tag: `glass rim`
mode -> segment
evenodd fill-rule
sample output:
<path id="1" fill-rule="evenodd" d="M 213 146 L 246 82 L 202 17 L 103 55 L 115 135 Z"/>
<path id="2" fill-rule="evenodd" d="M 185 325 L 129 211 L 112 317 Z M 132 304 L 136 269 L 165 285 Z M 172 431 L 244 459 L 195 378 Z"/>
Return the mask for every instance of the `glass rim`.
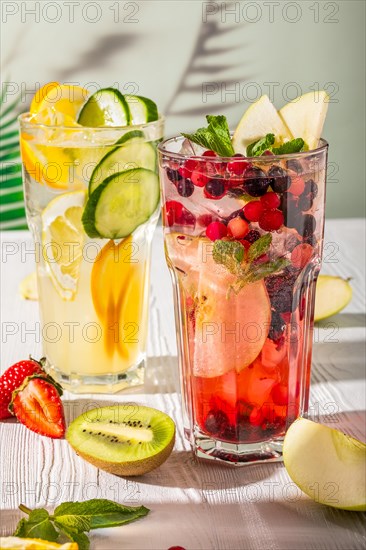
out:
<path id="1" fill-rule="evenodd" d="M 189 154 L 190 155 L 176 152 L 168 151 L 165 147 L 167 144 L 177 140 L 177 138 L 186 139 L 180 134 L 166 139 L 157 145 L 159 153 L 171 159 L 179 159 L 184 160 L 189 158 L 193 158 L 201 161 L 220 162 L 225 161 L 223 162 L 239 161 L 272 162 L 275 160 L 280 160 L 293 159 L 297 157 L 303 158 L 324 152 L 329 148 L 329 143 L 324 139 L 320 137 L 319 146 L 315 149 L 294 153 L 290 153 L 278 155 L 273 155 L 263 156 L 263 155 L 252 157 L 228 157 L 222 156 L 210 157 L 201 155 Z"/>
<path id="2" fill-rule="evenodd" d="M 102 126 L 96 127 L 77 125 L 79 126 L 57 125 L 50 125 L 37 122 L 33 122 L 29 119 L 33 116 L 29 111 L 18 115 L 18 120 L 20 127 L 28 127 L 36 129 L 55 130 L 71 130 L 75 131 L 86 130 L 84 131 L 91 130 L 97 132 L 102 132 L 118 130 L 128 131 L 137 130 L 149 129 L 155 125 L 165 123 L 165 116 L 159 113 L 159 117 L 157 120 L 141 124 L 121 126 Z"/>

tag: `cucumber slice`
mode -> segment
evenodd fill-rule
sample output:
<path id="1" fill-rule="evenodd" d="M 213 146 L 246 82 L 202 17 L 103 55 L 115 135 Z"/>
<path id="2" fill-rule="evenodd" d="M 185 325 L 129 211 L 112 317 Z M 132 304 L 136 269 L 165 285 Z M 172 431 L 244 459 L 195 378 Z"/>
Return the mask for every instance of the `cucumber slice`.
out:
<path id="1" fill-rule="evenodd" d="M 142 138 L 144 137 L 144 133 L 142 131 L 138 130 L 132 130 L 123 135 L 115 144 L 117 145 L 117 144 L 121 145 L 134 138 L 138 138 L 136 137 Z"/>
<path id="2" fill-rule="evenodd" d="M 121 146 L 117 146 L 106 155 L 102 159 L 95 168 L 92 173 L 89 183 L 89 194 L 92 194 L 95 190 L 106 178 L 114 173 L 121 172 L 135 168 L 145 168 L 154 171 L 156 167 L 156 152 L 154 147 L 151 143 L 147 142 L 142 138 L 134 137 Z"/>
<path id="3" fill-rule="evenodd" d="M 83 126 L 94 127 L 108 127 L 125 126 L 130 124 L 130 112 L 126 100 L 119 90 L 112 88 L 106 88 L 98 91 L 89 98 L 80 111 L 77 122 Z"/>
<path id="4" fill-rule="evenodd" d="M 131 124 L 134 125 L 142 124 L 158 120 L 158 112 L 157 105 L 151 100 L 147 98 L 142 96 L 130 95 L 126 95 L 125 98 L 129 108 L 131 117 Z"/>
<path id="5" fill-rule="evenodd" d="M 159 203 L 159 179 L 155 172 L 142 168 L 137 168 L 117 173 L 110 176 L 98 186 L 88 199 L 82 218 L 85 231 L 90 238 L 101 238 L 117 239 L 129 236 L 138 226 L 146 222 L 156 209 Z"/>

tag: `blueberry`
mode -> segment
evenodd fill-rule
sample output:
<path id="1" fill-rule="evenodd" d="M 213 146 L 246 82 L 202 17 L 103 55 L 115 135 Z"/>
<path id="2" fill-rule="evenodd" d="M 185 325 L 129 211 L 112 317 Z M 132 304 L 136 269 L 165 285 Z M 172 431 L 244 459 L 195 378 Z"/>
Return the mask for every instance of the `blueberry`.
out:
<path id="1" fill-rule="evenodd" d="M 284 193 L 281 197 L 281 202 L 280 207 L 283 213 L 284 217 L 284 225 L 289 228 L 297 228 L 297 224 L 302 215 L 301 211 L 298 206 L 297 202 L 294 196 L 290 193 Z"/>
<path id="2" fill-rule="evenodd" d="M 291 183 L 291 178 L 287 175 L 286 171 L 279 166 L 272 165 L 267 175 L 271 177 L 271 182 L 270 184 L 273 190 L 277 193 L 284 193 L 290 187 Z"/>
<path id="3" fill-rule="evenodd" d="M 295 159 L 291 159 L 286 162 L 286 164 L 287 168 L 294 171 L 298 174 L 301 174 L 302 172 L 302 167 L 301 162 Z"/>
<path id="4" fill-rule="evenodd" d="M 305 192 L 299 197 L 298 206 L 302 212 L 304 212 L 309 211 L 313 204 L 313 197 L 311 193 L 309 194 L 305 194 Z"/>
<path id="5" fill-rule="evenodd" d="M 166 173 L 168 178 L 171 182 L 175 184 L 182 179 L 181 173 L 180 175 L 178 171 L 168 167 L 166 170 Z"/>
<path id="6" fill-rule="evenodd" d="M 309 194 L 311 194 L 313 199 L 317 196 L 318 192 L 318 185 L 313 181 L 315 180 L 311 179 L 305 182 L 305 184 L 304 193 Z"/>
<path id="7" fill-rule="evenodd" d="M 246 192 L 243 187 L 236 187 L 234 188 L 230 188 L 228 191 L 228 195 L 234 197 L 239 197 L 245 194 Z"/>
<path id="8" fill-rule="evenodd" d="M 205 186 L 205 191 L 207 195 L 214 198 L 218 198 L 223 196 L 225 192 L 225 185 L 223 180 L 218 178 L 216 178 L 208 181 Z"/>
<path id="9" fill-rule="evenodd" d="M 313 215 L 309 214 L 304 214 L 296 220 L 296 223 L 295 227 L 299 234 L 303 236 L 305 238 L 312 236 L 315 230 L 316 226 L 316 221 Z"/>
<path id="10" fill-rule="evenodd" d="M 271 179 L 267 177 L 265 173 L 260 168 L 256 167 L 249 167 L 244 173 L 244 191 L 251 196 L 256 197 L 262 196 L 266 193 L 271 182 Z"/>
<path id="11" fill-rule="evenodd" d="M 228 417 L 223 411 L 219 410 L 210 410 L 206 418 L 205 424 L 205 428 L 208 432 L 214 436 L 219 436 L 223 434 L 227 428 L 229 424 Z"/>
<path id="12" fill-rule="evenodd" d="M 189 197 L 193 194 L 194 190 L 194 186 L 193 182 L 189 179 L 188 178 L 184 178 L 177 182 L 177 190 L 179 194 L 183 197 Z"/>

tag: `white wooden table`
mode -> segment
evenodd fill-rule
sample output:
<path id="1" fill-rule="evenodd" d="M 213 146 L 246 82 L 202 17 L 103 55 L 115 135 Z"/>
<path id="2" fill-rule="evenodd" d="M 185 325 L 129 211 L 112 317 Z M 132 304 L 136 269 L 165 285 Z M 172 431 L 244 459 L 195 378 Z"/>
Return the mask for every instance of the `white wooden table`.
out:
<path id="1" fill-rule="evenodd" d="M 177 438 L 173 454 L 162 467 L 141 478 L 124 479 L 100 471 L 77 456 L 64 440 L 53 440 L 34 434 L 12 419 L 1 423 L 1 535 L 11 534 L 21 515 L 16 509 L 21 502 L 30 507 L 48 506 L 52 509 L 62 501 L 107 498 L 133 505 L 143 504 L 152 510 L 143 520 L 122 527 L 92 532 L 92 548 L 114 550 L 165 550 L 174 544 L 189 549 L 269 549 L 273 550 L 288 549 L 365 549 L 365 514 L 336 510 L 317 504 L 301 493 L 291 481 L 281 463 L 253 465 L 235 469 L 193 460 L 182 432 L 181 410 L 177 390 L 177 364 L 171 283 L 163 257 L 161 229 L 154 240 L 147 379 L 145 386 L 129 394 L 76 396 L 65 393 L 66 417 L 73 418 L 89 400 L 95 403 L 133 401 L 156 407 L 171 415 L 177 423 Z M 327 223 L 323 272 L 352 278 L 353 300 L 344 311 L 316 328 L 311 393 L 311 409 L 315 417 L 323 422 L 328 422 L 365 441 L 365 271 L 365 223 L 361 220 L 332 220 Z M 1 282 L 2 370 L 30 353 L 35 357 L 40 357 L 38 303 L 22 300 L 17 291 L 20 280 L 34 269 L 31 239 L 27 232 L 1 234 Z"/>

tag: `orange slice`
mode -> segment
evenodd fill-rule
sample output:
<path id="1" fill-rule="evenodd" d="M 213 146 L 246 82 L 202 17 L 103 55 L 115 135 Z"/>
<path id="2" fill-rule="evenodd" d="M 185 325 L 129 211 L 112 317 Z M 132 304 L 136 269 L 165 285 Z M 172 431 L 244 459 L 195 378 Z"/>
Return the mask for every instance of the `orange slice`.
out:
<path id="1" fill-rule="evenodd" d="M 103 326 L 105 350 L 110 358 L 117 350 L 122 360 L 126 361 L 127 366 L 133 363 L 137 357 L 141 344 L 141 320 L 143 308 L 142 299 L 145 274 L 145 263 L 140 261 L 136 263 L 131 263 L 132 237 L 131 235 L 116 245 L 113 240 L 108 241 L 99 253 L 94 262 L 91 279 L 91 287 L 92 297 L 96 313 Z"/>

